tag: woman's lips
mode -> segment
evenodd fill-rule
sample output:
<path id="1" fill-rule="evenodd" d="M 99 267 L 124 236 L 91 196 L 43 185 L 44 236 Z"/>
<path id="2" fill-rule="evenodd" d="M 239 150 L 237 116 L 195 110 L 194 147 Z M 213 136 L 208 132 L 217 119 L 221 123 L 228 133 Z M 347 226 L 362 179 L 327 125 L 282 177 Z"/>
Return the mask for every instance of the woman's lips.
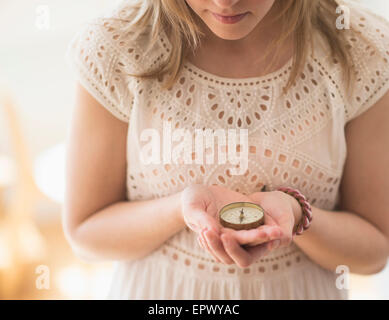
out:
<path id="1" fill-rule="evenodd" d="M 238 22 L 244 18 L 247 14 L 247 12 L 242 14 L 231 16 L 225 16 L 219 15 L 215 13 L 212 12 L 213 16 L 219 21 L 226 24 L 233 24 Z"/>

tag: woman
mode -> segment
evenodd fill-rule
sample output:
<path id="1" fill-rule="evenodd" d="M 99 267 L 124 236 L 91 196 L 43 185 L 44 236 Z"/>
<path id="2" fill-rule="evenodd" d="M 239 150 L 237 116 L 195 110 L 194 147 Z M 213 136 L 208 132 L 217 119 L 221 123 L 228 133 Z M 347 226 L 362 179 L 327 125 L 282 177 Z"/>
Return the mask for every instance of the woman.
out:
<path id="1" fill-rule="evenodd" d="M 384 190 L 389 190 L 387 162 L 389 83 L 389 23 L 354 3 L 329 0 L 228 0 L 123 1 L 115 10 L 88 23 L 75 37 L 69 48 L 68 57 L 80 80 L 69 143 L 67 169 L 67 190 L 64 218 L 65 232 L 74 250 L 85 258 L 118 260 L 109 297 L 123 299 L 347 299 L 348 295 L 344 271 L 373 275 L 384 268 L 388 255 L 389 218 L 387 213 L 388 201 Z M 248 130 L 247 167 L 236 175 L 232 171 L 243 167 L 229 163 L 198 161 L 200 149 L 186 149 L 177 155 L 169 151 L 162 157 L 166 136 L 166 127 L 192 133 L 196 129 Z M 261 205 L 266 210 L 265 225 L 249 231 L 236 231 L 220 226 L 217 215 L 222 205 L 236 201 L 250 201 Z M 301 235 L 293 237 L 293 232 L 303 218 L 303 210 L 293 195 L 277 190 L 283 186 L 294 188 L 302 193 L 312 206 L 313 224 Z"/>

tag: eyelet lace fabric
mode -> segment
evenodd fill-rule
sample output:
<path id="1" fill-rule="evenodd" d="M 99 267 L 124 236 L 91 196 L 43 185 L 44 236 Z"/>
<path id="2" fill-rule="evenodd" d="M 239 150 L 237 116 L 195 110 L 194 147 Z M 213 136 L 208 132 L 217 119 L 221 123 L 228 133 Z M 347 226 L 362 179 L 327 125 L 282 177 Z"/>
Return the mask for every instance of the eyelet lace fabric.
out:
<path id="1" fill-rule="evenodd" d="M 340 198 L 339 187 L 347 152 L 344 131 L 346 124 L 373 106 L 389 89 L 389 25 L 387 21 L 354 3 L 342 1 L 351 8 L 351 24 L 356 33 L 347 38 L 356 62 L 357 80 L 351 94 L 343 81 L 340 63 L 329 55 L 329 45 L 319 36 L 315 36 L 315 52 L 309 56 L 297 82 L 285 96 L 281 94 L 291 70 L 291 60 L 278 70 L 266 76 L 238 79 L 215 76 L 185 61 L 178 82 L 169 90 L 162 90 L 160 80 L 141 80 L 125 74 L 139 72 L 155 66 L 167 59 L 172 47 L 165 33 L 161 32 L 151 51 L 145 54 L 145 37 L 131 43 L 126 36 L 125 23 L 106 17 L 126 17 L 129 8 L 124 0 L 112 13 L 87 23 L 68 46 L 67 59 L 83 86 L 109 111 L 119 119 L 129 123 L 127 151 L 127 200 L 144 200 L 162 197 L 181 191 L 189 184 L 198 183 L 208 185 L 217 184 L 245 194 L 260 191 L 265 184 L 270 191 L 282 186 L 298 188 L 312 205 L 327 210 L 335 210 Z M 117 262 L 109 298 L 128 299 L 348 299 L 347 291 L 336 289 L 336 279 L 339 275 L 316 264 L 295 244 L 275 250 L 244 269 L 215 262 L 212 256 L 198 246 L 195 234 L 186 227 L 142 260 Z M 163 125 L 168 122 L 172 129 L 244 129 L 248 130 L 248 168 L 242 175 L 233 175 L 231 164 L 185 163 L 181 154 L 176 155 L 177 163 L 159 163 L 145 164 L 139 159 L 145 144 L 140 138 L 143 130 L 153 128 L 163 137 Z M 192 161 L 197 156 L 193 150 Z"/>

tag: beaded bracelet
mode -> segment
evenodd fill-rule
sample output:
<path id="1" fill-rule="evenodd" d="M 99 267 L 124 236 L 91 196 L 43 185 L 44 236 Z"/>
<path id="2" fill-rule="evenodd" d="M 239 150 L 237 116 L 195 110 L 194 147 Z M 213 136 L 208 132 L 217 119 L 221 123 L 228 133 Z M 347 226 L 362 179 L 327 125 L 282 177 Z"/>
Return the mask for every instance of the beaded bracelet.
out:
<path id="1" fill-rule="evenodd" d="M 282 191 L 294 197 L 299 203 L 302 209 L 302 217 L 296 228 L 297 229 L 293 231 L 293 236 L 297 235 L 301 235 L 306 229 L 308 229 L 312 220 L 312 211 L 311 207 L 309 203 L 306 199 L 305 197 L 299 190 L 288 187 L 280 187 L 276 190 L 278 191 Z"/>

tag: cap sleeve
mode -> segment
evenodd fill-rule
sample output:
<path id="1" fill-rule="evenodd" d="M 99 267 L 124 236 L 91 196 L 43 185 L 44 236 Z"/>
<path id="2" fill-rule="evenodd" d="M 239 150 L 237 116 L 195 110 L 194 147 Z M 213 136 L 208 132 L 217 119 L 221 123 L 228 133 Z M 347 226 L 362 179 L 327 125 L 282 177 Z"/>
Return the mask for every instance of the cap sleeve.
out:
<path id="1" fill-rule="evenodd" d="M 351 18 L 351 29 L 356 31 L 347 38 L 350 45 L 356 69 L 356 82 L 346 107 L 346 123 L 354 119 L 366 111 L 388 92 L 389 88 L 389 22 L 385 19 L 358 4 L 344 1 L 349 6 Z"/>
<path id="2" fill-rule="evenodd" d="M 111 34 L 108 36 L 107 26 L 102 18 L 97 18 L 83 25 L 82 29 L 75 35 L 69 44 L 65 56 L 66 61 L 75 73 L 77 78 L 85 88 L 99 103 L 116 117 L 125 122 L 129 122 L 133 101 L 131 76 L 126 75 L 125 65 L 121 60 L 121 54 L 114 41 Z"/>

